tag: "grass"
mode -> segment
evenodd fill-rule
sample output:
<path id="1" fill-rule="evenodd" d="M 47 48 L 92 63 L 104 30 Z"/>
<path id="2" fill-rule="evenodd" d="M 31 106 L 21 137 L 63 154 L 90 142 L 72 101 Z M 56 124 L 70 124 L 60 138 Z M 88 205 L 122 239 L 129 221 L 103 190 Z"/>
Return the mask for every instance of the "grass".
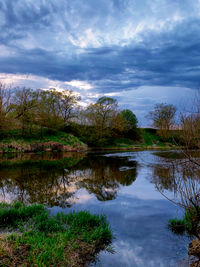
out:
<path id="1" fill-rule="evenodd" d="M 130 149 L 136 146 L 136 142 L 133 141 L 133 140 L 126 138 L 113 138 L 112 143 L 111 145 L 107 145 L 102 147 L 102 148 L 113 149 L 111 148 L 120 149 Z"/>
<path id="2" fill-rule="evenodd" d="M 200 206 L 198 212 L 196 211 L 198 210 L 193 207 L 189 208 L 191 209 L 186 209 L 185 212 L 184 217 L 181 219 L 176 218 L 172 219 L 169 220 L 169 222 L 168 226 L 174 233 L 179 234 L 183 234 L 186 232 L 191 235 L 194 235 L 198 233 L 199 231 L 199 224 L 200 220 L 199 216 Z"/>
<path id="3" fill-rule="evenodd" d="M 75 142 L 79 143 L 80 144 L 82 143 L 78 138 L 70 134 L 60 131 L 53 129 L 45 128 L 44 127 L 42 136 L 41 137 L 40 131 L 36 126 L 32 131 L 31 133 L 26 131 L 25 130 L 24 135 L 22 135 L 22 131 L 18 129 L 6 131 L 1 135 L 1 142 L 9 143 L 13 140 L 23 140 L 23 142 L 30 143 L 38 141 L 45 142 L 51 141 L 58 142 L 59 142 L 65 145 L 71 145 Z"/>
<path id="4" fill-rule="evenodd" d="M 170 130 L 169 135 L 167 138 L 162 137 L 158 134 L 156 129 L 150 128 L 140 128 L 143 141 L 143 145 L 142 142 L 140 145 L 144 148 L 150 147 L 161 148 L 161 149 L 164 148 L 176 147 L 176 148 L 180 145 L 181 145 L 179 141 L 180 139 L 180 131 L 176 130 Z"/>
<path id="5" fill-rule="evenodd" d="M 187 224 L 185 220 L 183 219 L 173 218 L 175 219 L 170 219 L 169 222 L 168 226 L 172 231 L 173 232 L 177 234 L 184 234 L 184 233 L 186 230 L 186 226 Z"/>
<path id="6" fill-rule="evenodd" d="M 144 144 L 147 146 L 151 146 L 156 144 L 157 145 L 162 146 L 164 145 L 162 141 L 161 143 L 161 139 L 157 134 L 157 130 L 148 128 L 143 128 L 142 130 L 141 128 L 142 135 L 143 141 L 144 139 Z"/>
<path id="7" fill-rule="evenodd" d="M 109 247 L 112 239 L 112 233 L 104 215 L 91 215 L 88 211 L 72 212 L 67 214 L 59 213 L 54 216 L 50 216 L 48 212 L 43 205 L 33 204 L 35 205 L 25 206 L 18 202 L 11 205 L 2 203 L 0 206 L 0 229 L 7 232 L 12 231 L 12 234 L 3 235 L 4 237 L 0 236 L 0 260 L 1 266 L 83 266 L 87 263 L 94 260 L 97 253 L 101 250 Z"/>
<path id="8" fill-rule="evenodd" d="M 60 131 L 52 129 L 44 128 L 43 130 L 42 137 L 39 128 L 35 127 L 31 133 L 26 131 L 22 136 L 22 131 L 18 129 L 16 130 L 11 130 L 1 133 L 0 140 L 0 149 L 3 152 L 15 152 L 16 150 L 21 151 L 27 151 L 31 149 L 35 151 L 42 151 L 46 149 L 51 149 L 52 152 L 57 151 L 57 149 L 62 150 L 66 149 L 67 146 L 74 148 L 83 148 L 84 144 L 76 137 L 70 134 Z M 30 147 L 31 144 L 34 144 L 34 146 Z"/>

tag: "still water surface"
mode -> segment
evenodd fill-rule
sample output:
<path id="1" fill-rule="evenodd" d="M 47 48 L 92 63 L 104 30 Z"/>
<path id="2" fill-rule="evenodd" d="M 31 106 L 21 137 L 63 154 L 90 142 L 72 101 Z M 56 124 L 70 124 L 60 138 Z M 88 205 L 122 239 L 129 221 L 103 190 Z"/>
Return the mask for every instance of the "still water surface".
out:
<path id="1" fill-rule="evenodd" d="M 156 188 L 155 183 L 159 185 L 159 189 L 163 192 L 170 198 L 175 198 L 173 184 L 167 178 L 170 170 L 164 166 L 159 157 L 154 155 L 153 151 L 141 151 L 139 152 L 100 152 L 33 155 L 29 154 L 24 156 L 10 157 L 10 162 L 17 163 L 0 169 L 0 200 L 13 201 L 19 200 L 25 203 L 32 203 L 36 202 L 44 204 L 51 208 L 51 213 L 53 214 L 59 211 L 66 213 L 72 210 L 88 210 L 93 213 L 106 214 L 108 220 L 114 233 L 115 238 L 112 243 L 115 253 L 101 252 L 95 267 L 105 266 L 164 267 L 189 266 L 187 253 L 189 241 L 188 237 L 175 235 L 167 228 L 168 219 L 182 216 L 183 210 L 166 199 Z M 55 168 L 45 166 L 41 163 L 44 159 L 52 162 L 64 159 L 66 159 L 71 163 L 67 164 L 63 163 L 63 167 Z M 2 158 L 1 162 L 8 161 L 8 158 Z M 19 165 L 22 160 L 27 164 Z M 38 164 L 31 164 L 30 160 L 37 163 Z"/>

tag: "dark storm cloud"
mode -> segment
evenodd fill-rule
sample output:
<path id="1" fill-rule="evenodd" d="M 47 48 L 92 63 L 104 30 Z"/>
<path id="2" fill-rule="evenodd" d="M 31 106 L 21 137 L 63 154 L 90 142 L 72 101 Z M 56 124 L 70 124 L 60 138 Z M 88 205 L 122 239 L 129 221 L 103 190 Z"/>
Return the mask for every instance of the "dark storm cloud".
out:
<path id="1" fill-rule="evenodd" d="M 136 26 L 142 21 L 142 14 L 148 20 L 146 13 L 134 13 L 134 9 L 141 8 L 141 1 L 97 1 L 92 0 L 86 1 L 58 1 L 22 1 L 0 0 L 0 7 L 0 44 L 8 53 L 0 52 L 0 72 L 7 73 L 28 73 L 63 81 L 80 80 L 86 80 L 93 84 L 98 92 L 111 92 L 136 88 L 146 85 L 151 86 L 174 86 L 195 88 L 199 87 L 200 79 L 200 21 L 198 17 L 185 16 L 187 8 L 194 11 L 193 7 L 188 1 L 184 1 L 186 6 L 181 12 L 183 19 L 166 23 L 166 27 L 157 30 L 146 27 L 138 34 L 139 41 L 133 37 L 122 45 L 120 41 L 122 29 L 127 27 L 134 18 Z M 148 13 L 153 13 L 159 6 L 158 1 L 152 1 L 152 8 Z M 179 1 L 175 1 L 170 4 L 177 8 Z M 150 8 L 143 0 L 145 12 Z M 162 1 L 170 11 L 170 6 L 166 1 Z M 105 33 L 105 38 L 101 37 Z M 130 16 L 135 14 L 135 17 Z"/>

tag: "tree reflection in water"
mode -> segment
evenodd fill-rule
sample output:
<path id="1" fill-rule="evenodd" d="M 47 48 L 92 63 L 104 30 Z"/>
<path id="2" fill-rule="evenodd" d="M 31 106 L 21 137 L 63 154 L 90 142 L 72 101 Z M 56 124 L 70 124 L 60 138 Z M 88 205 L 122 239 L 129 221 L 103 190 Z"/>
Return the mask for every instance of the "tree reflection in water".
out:
<path id="1" fill-rule="evenodd" d="M 17 158 L 17 162 L 21 163 L 13 168 L 11 164 L 9 168 L 1 168 L 0 173 L 0 195 L 1 200 L 18 201 L 25 203 L 33 203 L 38 202 L 50 206 L 70 207 L 78 201 L 77 191 L 83 188 L 86 189 L 89 194 L 94 194 L 99 201 L 113 200 L 116 197 L 121 185 L 130 185 L 135 181 L 137 174 L 137 163 L 134 161 L 128 161 L 128 158 L 110 157 L 106 157 L 94 154 L 89 154 L 86 156 L 82 154 L 78 157 L 78 153 L 69 155 L 70 167 L 66 165 L 61 168 L 52 168 L 54 167 L 44 168 L 42 165 L 26 164 L 25 168 L 20 160 L 25 160 Z M 32 155 L 31 161 L 36 159 L 53 161 L 54 160 L 66 158 L 66 155 L 49 156 L 45 158 L 41 156 Z M 74 166 L 71 164 L 72 160 L 72 157 L 75 157 Z M 15 158 L 11 161 L 16 162 Z"/>
<path id="2" fill-rule="evenodd" d="M 165 195 L 165 190 L 172 191 L 174 194 L 174 199 L 169 199 L 174 203 L 186 209 L 190 209 L 191 207 L 195 207 L 195 208 L 200 206 L 200 169 L 198 164 L 200 157 L 199 151 L 196 152 L 192 151 L 189 155 L 182 152 L 169 152 L 155 153 L 156 155 L 161 157 L 160 160 L 160 164 L 154 164 L 153 169 L 152 181 L 160 192 Z"/>

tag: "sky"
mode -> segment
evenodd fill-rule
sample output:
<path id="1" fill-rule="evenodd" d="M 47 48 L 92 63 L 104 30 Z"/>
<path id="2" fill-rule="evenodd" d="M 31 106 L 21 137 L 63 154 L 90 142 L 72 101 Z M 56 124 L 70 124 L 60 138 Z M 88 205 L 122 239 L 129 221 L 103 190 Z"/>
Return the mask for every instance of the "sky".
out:
<path id="1" fill-rule="evenodd" d="M 96 101 L 99 97 L 108 96 L 117 99 L 120 109 L 131 109 L 138 118 L 140 126 L 150 126 L 151 122 L 145 117 L 153 108 L 156 103 L 168 103 L 176 105 L 179 113 L 184 109 L 195 95 L 200 86 L 200 0 L 58 0 L 0 0 L 0 81 L 9 85 L 33 88 L 51 88 L 71 90 L 76 91 L 82 98 L 80 105 L 85 106 Z"/>

